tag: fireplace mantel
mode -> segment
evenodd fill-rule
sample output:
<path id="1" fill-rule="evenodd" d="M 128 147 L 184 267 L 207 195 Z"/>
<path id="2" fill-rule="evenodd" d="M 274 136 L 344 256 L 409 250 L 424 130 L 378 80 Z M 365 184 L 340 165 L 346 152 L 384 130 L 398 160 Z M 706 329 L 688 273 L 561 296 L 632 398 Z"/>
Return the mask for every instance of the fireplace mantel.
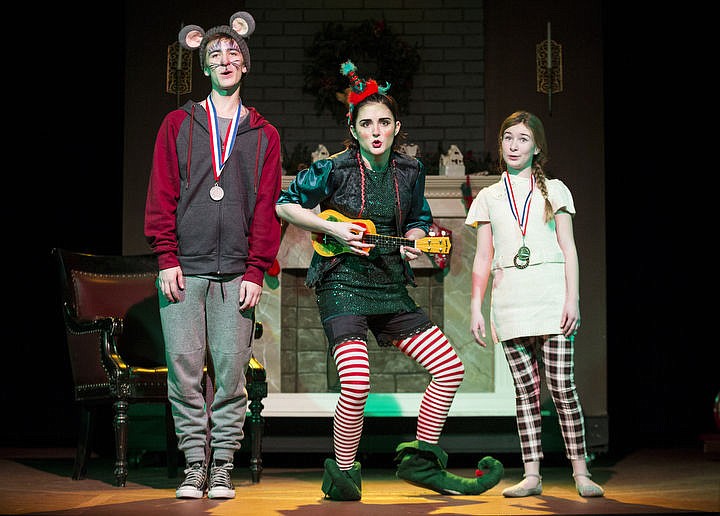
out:
<path id="1" fill-rule="evenodd" d="M 483 188 L 499 181 L 499 175 L 472 174 L 467 176 L 457 177 L 435 176 L 426 176 L 426 184 L 425 193 L 435 218 L 465 218 L 465 211 L 461 187 L 468 181 L 473 195 Z M 286 189 L 295 176 L 282 176 L 282 188 Z"/>
<path id="2" fill-rule="evenodd" d="M 457 178 L 453 177 L 437 176 L 426 176 L 426 183 L 425 194 L 432 211 L 434 218 L 460 218 L 464 219 L 466 215 L 465 207 L 461 187 L 469 180 L 471 191 L 473 196 L 477 194 L 481 189 L 497 182 L 501 176 L 497 175 L 481 175 L 477 174 Z"/>

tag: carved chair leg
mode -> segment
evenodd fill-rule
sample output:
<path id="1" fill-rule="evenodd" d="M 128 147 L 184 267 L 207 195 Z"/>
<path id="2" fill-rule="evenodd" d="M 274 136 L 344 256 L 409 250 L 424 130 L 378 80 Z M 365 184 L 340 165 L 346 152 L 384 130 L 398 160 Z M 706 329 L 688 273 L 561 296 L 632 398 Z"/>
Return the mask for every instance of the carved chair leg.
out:
<path id="1" fill-rule="evenodd" d="M 250 421 L 251 435 L 251 453 L 250 464 L 251 478 L 253 483 L 258 483 L 263 469 L 262 452 L 262 442 L 264 430 L 264 418 L 260 413 L 263 407 L 260 401 L 253 400 L 250 405 L 251 409 Z"/>
<path id="2" fill-rule="evenodd" d="M 249 422 L 251 437 L 251 443 L 250 464 L 251 478 L 253 483 L 258 483 L 263 469 L 262 456 L 262 443 L 264 432 L 264 418 L 262 415 L 263 404 L 262 399 L 267 396 L 267 382 L 253 381 L 249 386 L 248 393 L 250 401 L 249 407 L 250 409 Z"/>
<path id="3" fill-rule="evenodd" d="M 178 440 L 175 431 L 174 422 L 171 408 L 169 403 L 165 403 L 165 421 L 166 443 L 166 450 L 168 474 L 168 478 L 176 478 L 178 473 L 179 459 Z"/>
<path id="4" fill-rule="evenodd" d="M 75 480 L 80 480 L 86 478 L 87 465 L 91 451 L 91 440 L 94 423 L 94 411 L 83 404 L 79 407 L 80 419 L 79 434 L 72 478 Z"/>
<path id="5" fill-rule="evenodd" d="M 114 403 L 114 425 L 115 435 L 116 457 L 114 472 L 116 479 L 116 485 L 120 487 L 125 487 L 128 474 L 127 446 L 128 430 L 128 414 L 129 402 L 120 400 Z"/>

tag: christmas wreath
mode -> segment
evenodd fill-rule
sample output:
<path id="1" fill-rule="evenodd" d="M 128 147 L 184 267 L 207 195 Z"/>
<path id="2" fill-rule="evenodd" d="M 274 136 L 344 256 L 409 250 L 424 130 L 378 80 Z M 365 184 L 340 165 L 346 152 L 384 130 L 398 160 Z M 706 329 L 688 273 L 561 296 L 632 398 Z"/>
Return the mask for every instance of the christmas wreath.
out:
<path id="1" fill-rule="evenodd" d="M 341 63 L 350 60 L 357 65 L 360 76 L 368 78 L 373 78 L 380 84 L 389 83 L 391 87 L 389 94 L 394 97 L 403 113 L 409 112 L 409 103 L 413 82 L 413 76 L 419 68 L 420 56 L 417 47 L 409 44 L 394 34 L 384 21 L 368 20 L 349 28 L 337 23 L 329 22 L 315 35 L 312 45 L 306 49 L 306 55 L 311 61 L 303 67 L 304 79 L 303 91 L 316 97 L 315 107 L 318 115 L 325 110 L 329 110 L 338 122 L 345 121 L 347 106 L 344 102 L 344 93 L 348 87 L 348 79 L 339 72 Z"/>

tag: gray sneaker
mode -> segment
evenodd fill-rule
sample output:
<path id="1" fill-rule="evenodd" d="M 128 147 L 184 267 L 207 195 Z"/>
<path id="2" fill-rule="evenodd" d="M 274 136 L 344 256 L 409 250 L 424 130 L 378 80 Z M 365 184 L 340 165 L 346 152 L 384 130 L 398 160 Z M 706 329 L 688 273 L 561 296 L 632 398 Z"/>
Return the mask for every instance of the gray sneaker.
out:
<path id="1" fill-rule="evenodd" d="M 231 480 L 231 472 L 234 467 L 232 462 L 217 463 L 213 462 L 210 467 L 209 480 L 208 498 L 213 499 L 231 499 L 235 497 L 235 491 L 234 486 Z"/>
<path id="2" fill-rule="evenodd" d="M 188 465 L 184 471 L 186 475 L 185 479 L 176 490 L 176 498 L 191 498 L 198 499 L 203 497 L 207 483 L 207 468 L 205 464 L 201 462 L 197 462 Z"/>

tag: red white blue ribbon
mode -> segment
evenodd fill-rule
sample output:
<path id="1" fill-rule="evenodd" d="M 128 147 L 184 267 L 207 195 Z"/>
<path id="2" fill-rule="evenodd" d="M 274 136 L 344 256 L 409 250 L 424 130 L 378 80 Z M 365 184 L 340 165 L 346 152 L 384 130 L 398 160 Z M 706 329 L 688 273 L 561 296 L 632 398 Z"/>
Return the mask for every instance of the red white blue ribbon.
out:
<path id="1" fill-rule="evenodd" d="M 532 195 L 534 190 L 535 179 L 534 175 L 531 175 L 530 190 L 523 204 L 522 213 L 519 213 L 509 174 L 505 171 L 503 174 L 503 179 L 507 192 L 510 209 L 520 228 L 523 238 L 526 233 Z"/>
<path id="2" fill-rule="evenodd" d="M 235 140 L 237 127 L 243 102 L 240 101 L 237 110 L 232 119 L 225 136 L 221 141 L 219 134 L 218 118 L 214 104 L 210 95 L 206 98 L 205 107 L 208 118 L 208 126 L 210 134 L 211 151 L 214 176 L 216 182 L 219 181 L 220 176 L 225 163 L 230 155 Z"/>

